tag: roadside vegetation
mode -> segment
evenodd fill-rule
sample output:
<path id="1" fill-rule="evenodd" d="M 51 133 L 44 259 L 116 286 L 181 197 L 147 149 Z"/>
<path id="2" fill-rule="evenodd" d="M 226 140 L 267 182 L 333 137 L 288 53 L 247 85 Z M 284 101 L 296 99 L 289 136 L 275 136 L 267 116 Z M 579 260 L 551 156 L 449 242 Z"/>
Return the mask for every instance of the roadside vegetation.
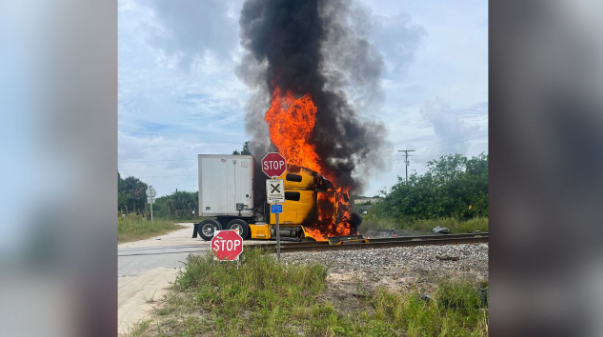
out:
<path id="1" fill-rule="evenodd" d="M 361 226 L 361 231 L 386 229 L 386 228 L 419 230 L 429 230 L 437 226 L 450 228 L 452 232 L 479 231 L 487 231 L 488 225 L 488 155 L 482 154 L 476 157 L 468 158 L 459 154 L 443 156 L 438 160 L 429 161 L 427 165 L 428 171 L 422 175 L 413 174 L 409 176 L 408 183 L 402 177 L 398 177 L 398 182 L 388 191 L 380 191 L 381 199 L 370 207 Z"/>
<path id="2" fill-rule="evenodd" d="M 488 232 L 488 218 L 483 218 L 475 218 L 465 221 L 453 218 L 429 220 L 419 220 L 407 222 L 403 222 L 396 220 L 381 219 L 373 220 L 365 220 L 362 224 L 360 228 L 361 233 L 369 235 L 381 231 L 390 229 L 423 233 L 432 232 L 432 229 L 436 227 L 444 227 L 449 229 L 453 233 Z"/>
<path id="3" fill-rule="evenodd" d="M 152 222 L 141 215 L 129 214 L 125 218 L 122 216 L 118 216 L 118 243 L 141 240 L 147 238 L 164 234 L 174 230 L 185 228 L 185 227 L 176 224 L 172 221 L 163 219 L 156 219 Z"/>
<path id="4" fill-rule="evenodd" d="M 467 281 L 452 282 L 442 281 L 439 287 L 428 298 L 421 296 L 419 290 L 407 293 L 395 293 L 382 288 L 370 292 L 359 284 L 357 293 L 352 300 L 364 303 L 352 312 L 345 307 L 346 300 L 338 304 L 328 301 L 326 281 L 328 270 L 320 264 L 302 265 L 288 265 L 275 263 L 273 256 L 256 251 L 245 252 L 240 268 L 234 263 L 216 263 L 210 253 L 204 256 L 189 256 L 174 283 L 173 291 L 159 301 L 153 319 L 141 322 L 132 330 L 131 336 L 367 336 L 487 336 L 488 311 L 487 302 L 477 290 L 477 286 Z"/>

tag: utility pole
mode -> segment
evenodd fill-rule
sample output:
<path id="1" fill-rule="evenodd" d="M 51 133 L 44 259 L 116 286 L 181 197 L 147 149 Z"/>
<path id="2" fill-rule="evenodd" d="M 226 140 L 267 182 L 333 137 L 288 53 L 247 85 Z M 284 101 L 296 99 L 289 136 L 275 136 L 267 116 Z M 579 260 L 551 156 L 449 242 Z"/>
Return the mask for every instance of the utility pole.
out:
<path id="1" fill-rule="evenodd" d="M 406 177 L 405 181 L 406 185 L 408 181 L 408 169 L 409 163 L 408 156 L 408 152 L 413 152 L 416 150 L 399 150 L 399 152 L 405 152 L 405 159 Z"/>

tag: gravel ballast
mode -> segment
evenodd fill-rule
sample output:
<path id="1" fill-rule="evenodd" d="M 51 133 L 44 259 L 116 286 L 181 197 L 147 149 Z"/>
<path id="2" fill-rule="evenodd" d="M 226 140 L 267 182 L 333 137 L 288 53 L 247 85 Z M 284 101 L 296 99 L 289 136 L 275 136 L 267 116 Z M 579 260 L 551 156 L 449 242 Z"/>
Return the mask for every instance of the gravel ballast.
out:
<path id="1" fill-rule="evenodd" d="M 282 254 L 282 259 L 285 264 L 312 263 L 319 263 L 329 267 L 328 283 L 337 287 L 352 283 L 362 284 L 364 288 L 370 290 L 379 286 L 384 286 L 393 290 L 423 289 L 427 290 L 431 289 L 444 279 L 452 280 L 457 279 L 464 279 L 477 284 L 487 283 L 488 277 L 488 244 L 484 243 L 466 244 L 431 246 L 397 247 L 380 249 L 298 252 L 293 252 Z"/>

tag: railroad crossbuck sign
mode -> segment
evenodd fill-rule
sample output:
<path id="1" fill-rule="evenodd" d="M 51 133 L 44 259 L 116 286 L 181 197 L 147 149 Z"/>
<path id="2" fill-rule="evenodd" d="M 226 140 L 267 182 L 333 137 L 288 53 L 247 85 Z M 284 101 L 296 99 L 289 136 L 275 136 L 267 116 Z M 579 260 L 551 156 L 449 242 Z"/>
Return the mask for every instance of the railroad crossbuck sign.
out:
<path id="1" fill-rule="evenodd" d="M 225 261 L 233 261 L 238 260 L 240 255 L 243 251 L 243 241 L 242 237 L 238 234 L 238 230 L 217 230 L 214 236 L 211 241 L 211 250 L 214 255 L 216 260 Z"/>
<path id="2" fill-rule="evenodd" d="M 279 153 L 275 152 L 270 152 L 261 160 L 262 170 L 269 178 L 281 176 L 286 170 L 286 161 L 284 157 Z"/>
<path id="3" fill-rule="evenodd" d="M 267 202 L 270 204 L 280 203 L 284 203 L 285 199 L 284 180 L 282 179 L 266 179 Z"/>

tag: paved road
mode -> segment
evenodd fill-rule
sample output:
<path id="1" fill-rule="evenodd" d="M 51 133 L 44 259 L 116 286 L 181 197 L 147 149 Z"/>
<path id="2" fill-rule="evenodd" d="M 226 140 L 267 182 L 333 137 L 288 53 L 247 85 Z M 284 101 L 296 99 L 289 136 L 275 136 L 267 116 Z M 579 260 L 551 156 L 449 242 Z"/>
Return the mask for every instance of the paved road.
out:
<path id="1" fill-rule="evenodd" d="M 188 224 L 180 224 L 188 228 L 180 230 L 161 236 L 141 241 L 122 244 L 118 246 L 118 277 L 139 275 L 147 271 L 159 268 L 177 269 L 181 267 L 182 263 L 189 254 L 202 254 L 210 248 L 209 242 L 205 242 L 199 238 L 192 238 L 192 223 Z"/>
<path id="2" fill-rule="evenodd" d="M 146 271 L 162 267 L 170 269 L 176 269 L 181 267 L 186 257 L 190 254 L 200 254 L 209 249 L 209 245 L 190 245 L 186 246 L 173 246 L 154 248 L 129 248 L 119 249 L 118 256 L 118 276 L 129 276 L 138 275 Z"/>
<path id="3" fill-rule="evenodd" d="M 187 228 L 153 238 L 135 242 L 130 242 L 118 245 L 118 277 L 139 275 L 145 272 L 156 268 L 179 269 L 189 254 L 203 254 L 210 249 L 210 242 L 206 242 L 199 238 L 192 238 L 193 223 L 180 223 Z M 263 244 L 270 243 L 270 241 L 259 241 L 245 241 L 244 245 Z"/>

